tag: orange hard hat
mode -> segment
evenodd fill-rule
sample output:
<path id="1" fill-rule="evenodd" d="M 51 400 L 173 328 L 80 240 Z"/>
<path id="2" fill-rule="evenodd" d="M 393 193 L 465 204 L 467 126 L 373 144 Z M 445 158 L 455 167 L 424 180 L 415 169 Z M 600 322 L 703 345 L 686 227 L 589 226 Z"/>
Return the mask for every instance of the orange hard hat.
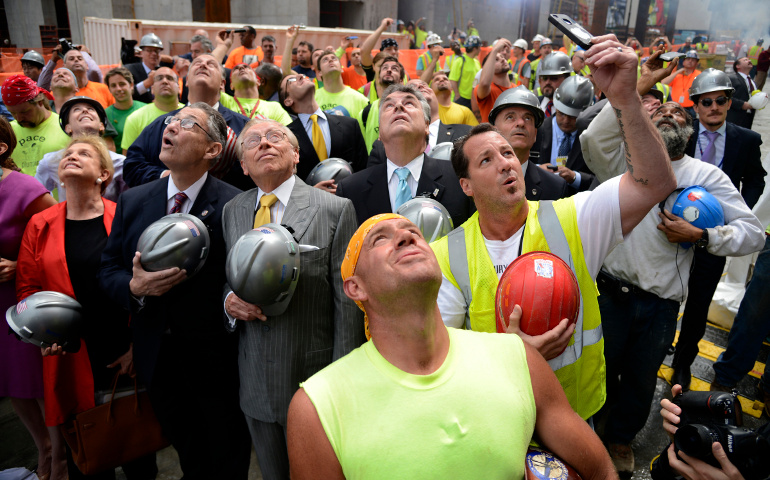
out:
<path id="1" fill-rule="evenodd" d="M 522 312 L 520 325 L 521 331 L 529 335 L 540 335 L 554 328 L 566 317 L 572 324 L 578 320 L 581 297 L 578 283 L 572 269 L 559 257 L 549 252 L 535 251 L 520 256 L 507 267 L 498 284 L 495 301 L 495 309 L 497 329 L 499 333 L 504 332 L 508 319 L 516 304 L 520 305 Z"/>

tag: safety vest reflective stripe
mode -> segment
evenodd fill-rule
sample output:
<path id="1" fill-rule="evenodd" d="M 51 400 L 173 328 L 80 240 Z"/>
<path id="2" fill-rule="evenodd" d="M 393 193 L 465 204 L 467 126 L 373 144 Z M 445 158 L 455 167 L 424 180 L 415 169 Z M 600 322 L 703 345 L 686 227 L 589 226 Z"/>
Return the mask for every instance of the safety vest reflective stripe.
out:
<path id="1" fill-rule="evenodd" d="M 758 58 L 761 51 L 762 51 L 762 47 L 761 46 L 755 45 L 750 48 L 747 56 L 750 60 L 753 65 L 756 66 L 758 62 Z"/>
<path id="2" fill-rule="evenodd" d="M 468 306 L 472 303 L 472 291 L 469 274 L 467 255 L 467 250 L 465 240 L 465 232 L 462 225 L 448 234 L 448 254 L 451 271 L 457 282 Z M 470 309 L 466 309 L 466 314 L 465 329 L 471 330 L 470 319 Z"/>

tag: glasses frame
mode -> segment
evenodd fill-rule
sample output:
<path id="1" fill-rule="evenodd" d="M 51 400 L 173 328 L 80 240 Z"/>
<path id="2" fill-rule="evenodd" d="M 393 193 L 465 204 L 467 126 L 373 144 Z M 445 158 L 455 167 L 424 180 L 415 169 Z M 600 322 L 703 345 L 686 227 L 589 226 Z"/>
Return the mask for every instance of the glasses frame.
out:
<path id="1" fill-rule="evenodd" d="M 721 96 L 714 98 L 704 98 L 699 100 L 699 103 L 703 106 L 707 108 L 711 107 L 715 101 L 718 106 L 723 106 L 731 99 L 725 96 Z"/>
<path id="2" fill-rule="evenodd" d="M 241 145 L 243 149 L 250 150 L 254 149 L 260 146 L 264 138 L 270 144 L 274 145 L 288 139 L 286 133 L 280 130 L 270 130 L 264 135 L 255 134 L 251 135 L 248 139 L 249 142 L 254 139 L 258 140 L 255 145 L 249 146 L 246 144 L 247 140 L 245 139 L 241 141 Z M 274 136 L 279 135 L 282 137 L 276 141 L 275 137 L 272 141 L 269 137 Z"/>
<path id="3" fill-rule="evenodd" d="M 177 121 L 180 123 L 180 127 L 187 130 L 191 130 L 193 125 L 199 127 L 211 140 L 216 142 L 217 140 L 205 129 L 195 120 L 191 118 L 182 119 L 178 117 L 174 116 L 169 116 L 164 119 L 164 124 L 168 126 Z"/>
<path id="4" fill-rule="evenodd" d="M 307 78 L 307 76 L 303 74 L 297 74 L 293 76 L 288 78 L 287 79 L 284 88 L 284 98 L 288 98 L 288 90 L 289 84 L 298 81 L 303 78 Z"/>

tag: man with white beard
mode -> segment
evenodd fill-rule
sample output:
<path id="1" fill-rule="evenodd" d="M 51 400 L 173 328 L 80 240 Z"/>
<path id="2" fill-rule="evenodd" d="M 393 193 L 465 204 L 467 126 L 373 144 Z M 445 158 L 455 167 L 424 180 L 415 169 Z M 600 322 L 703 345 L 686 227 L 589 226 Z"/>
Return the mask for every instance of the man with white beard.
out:
<path id="1" fill-rule="evenodd" d="M 685 297 L 694 249 L 705 249 L 712 254 L 722 256 L 741 256 L 760 250 L 764 242 L 763 229 L 727 175 L 718 168 L 685 154 L 687 143 L 693 133 L 692 120 L 684 108 L 672 101 L 657 107 L 651 117 L 665 144 L 679 188 L 669 197 L 668 206 L 683 187 L 700 185 L 717 199 L 723 208 L 725 225 L 703 230 L 674 215 L 666 208 L 653 208 L 641 222 L 607 258 L 597 278 L 600 295 L 598 299 L 601 312 L 607 370 L 607 401 L 601 414 L 607 419 L 603 439 L 619 472 L 631 472 L 634 468 L 634 458 L 630 443 L 645 424 L 654 393 L 657 371 L 674 339 L 679 308 Z M 626 171 L 624 150 L 612 106 L 607 104 L 581 137 L 586 162 L 601 182 Z M 693 248 L 685 249 L 678 244 L 683 242 L 695 243 Z"/>

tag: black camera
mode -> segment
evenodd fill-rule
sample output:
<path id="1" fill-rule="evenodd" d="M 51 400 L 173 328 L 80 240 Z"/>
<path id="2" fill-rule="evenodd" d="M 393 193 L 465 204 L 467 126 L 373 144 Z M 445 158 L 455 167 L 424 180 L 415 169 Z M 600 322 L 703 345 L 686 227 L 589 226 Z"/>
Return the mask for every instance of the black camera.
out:
<path id="1" fill-rule="evenodd" d="M 60 37 L 59 42 L 61 46 L 61 52 L 60 54 L 62 58 L 65 56 L 68 51 L 76 48 L 74 45 L 65 38 L 61 38 Z"/>
<path id="2" fill-rule="evenodd" d="M 742 427 L 742 409 L 739 401 L 732 394 L 721 392 L 699 392 L 691 391 L 677 396 L 672 401 L 681 408 L 679 428 L 674 436 L 675 452 L 682 451 L 719 469 L 720 465 L 712 453 L 712 444 L 717 441 L 721 444 L 729 460 L 741 473 L 746 479 L 763 479 L 770 476 L 770 445 L 767 438 L 750 429 Z M 668 446 L 653 463 L 651 472 L 653 480 L 668 480 L 677 478 L 668 462 Z"/>

